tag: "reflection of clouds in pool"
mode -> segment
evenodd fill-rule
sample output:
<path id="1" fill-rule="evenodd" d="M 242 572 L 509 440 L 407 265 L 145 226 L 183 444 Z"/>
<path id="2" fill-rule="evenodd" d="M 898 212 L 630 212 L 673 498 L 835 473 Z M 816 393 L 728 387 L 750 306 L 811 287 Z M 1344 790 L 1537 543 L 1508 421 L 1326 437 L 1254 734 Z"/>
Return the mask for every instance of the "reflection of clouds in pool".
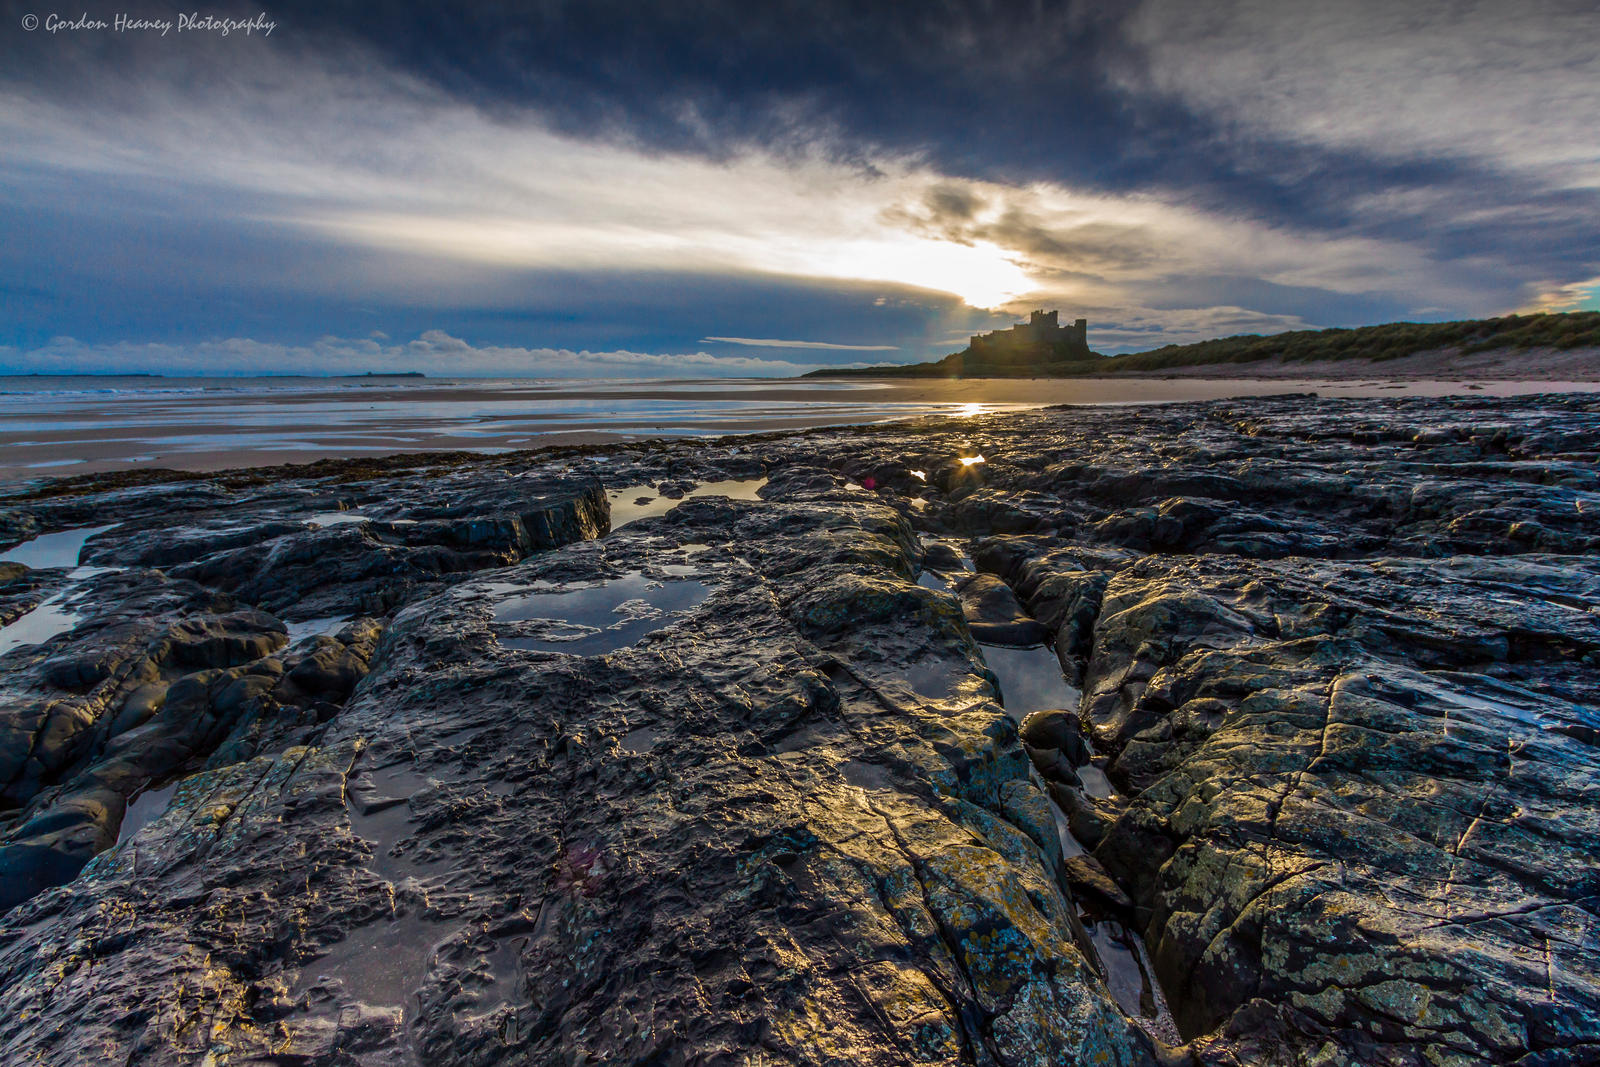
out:
<path id="1" fill-rule="evenodd" d="M 494 609 L 494 622 L 504 624 L 497 636 L 501 647 L 589 656 L 601 655 L 631 645 L 647 634 L 671 624 L 673 618 L 704 602 L 711 589 L 703 583 L 693 580 L 655 581 L 636 571 L 617 579 L 567 590 L 531 593 L 501 601 Z"/>
<path id="2" fill-rule="evenodd" d="M 87 540 L 96 534 L 112 529 L 116 524 L 79 528 L 42 535 L 21 543 L 0 555 L 0 562 L 17 562 L 34 569 L 59 568 L 68 568 L 77 566 L 83 548 Z"/>
<path id="3" fill-rule="evenodd" d="M 763 477 L 752 479 L 739 479 L 708 482 L 696 486 L 680 498 L 671 498 L 658 495 L 654 487 L 648 484 L 635 485 L 608 491 L 611 513 L 611 529 L 615 530 L 638 520 L 665 514 L 687 500 L 699 497 L 722 496 L 737 500 L 756 500 L 758 491 L 767 484 L 768 478 Z"/>
<path id="4" fill-rule="evenodd" d="M 981 646 L 984 660 L 999 680 L 1003 707 L 1018 722 L 1029 713 L 1042 710 L 1077 709 L 1081 693 L 1066 682 L 1054 651 L 1047 646 L 1018 649 L 985 644 Z"/>
<path id="5" fill-rule="evenodd" d="M 37 607 L 21 616 L 0 630 L 0 655 L 15 648 L 30 645 L 36 645 L 70 629 L 82 619 L 82 615 L 60 605 L 65 593 L 59 593 L 41 602 Z"/>

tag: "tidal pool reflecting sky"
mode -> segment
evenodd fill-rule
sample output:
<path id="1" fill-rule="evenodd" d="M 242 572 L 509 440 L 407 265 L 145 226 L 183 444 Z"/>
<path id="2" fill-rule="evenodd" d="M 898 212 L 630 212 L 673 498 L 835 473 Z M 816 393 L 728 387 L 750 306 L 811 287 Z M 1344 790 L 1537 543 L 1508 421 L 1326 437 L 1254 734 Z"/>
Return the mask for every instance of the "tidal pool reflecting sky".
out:
<path id="1" fill-rule="evenodd" d="M 1600 276 L 1600 15 L 1592 2 L 1415 0 L 1141 0 L 1131 3 L 610 2 L 498 4 L 479 13 L 439 4 L 290 3 L 200 10 L 221 17 L 265 16 L 272 31 L 116 30 L 116 15 L 176 21 L 178 10 L 121 6 L 53 11 L 45 0 L 5 5 L 0 50 L 0 370 L 207 373 L 422 371 L 432 374 L 739 376 L 792 374 L 824 365 L 931 359 L 1037 305 L 1090 319 L 1092 347 L 1111 353 L 1234 333 L 1595 306 Z"/>

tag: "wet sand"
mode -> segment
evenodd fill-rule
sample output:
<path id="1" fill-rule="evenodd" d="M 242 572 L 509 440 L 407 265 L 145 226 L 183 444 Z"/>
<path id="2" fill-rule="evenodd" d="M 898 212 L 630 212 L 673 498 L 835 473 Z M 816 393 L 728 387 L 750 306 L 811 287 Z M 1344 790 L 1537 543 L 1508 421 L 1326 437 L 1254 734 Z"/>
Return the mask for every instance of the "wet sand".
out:
<path id="1" fill-rule="evenodd" d="M 964 417 L 1054 404 L 1134 404 L 1306 392 L 1325 396 L 1444 395 L 1506 395 L 1577 390 L 1600 391 L 1600 382 L 1401 379 L 1127 377 L 1083 379 L 903 379 L 598 382 L 432 380 L 389 385 L 316 380 L 219 381 L 189 387 L 164 378 L 123 390 L 98 389 L 80 379 L 63 389 L 12 392 L 0 397 L 0 485 L 51 477 L 148 467 L 200 470 L 306 462 L 325 457 L 375 456 L 406 452 L 464 450 L 489 453 L 547 446 L 637 441 L 660 437 L 717 436 L 937 416 Z"/>

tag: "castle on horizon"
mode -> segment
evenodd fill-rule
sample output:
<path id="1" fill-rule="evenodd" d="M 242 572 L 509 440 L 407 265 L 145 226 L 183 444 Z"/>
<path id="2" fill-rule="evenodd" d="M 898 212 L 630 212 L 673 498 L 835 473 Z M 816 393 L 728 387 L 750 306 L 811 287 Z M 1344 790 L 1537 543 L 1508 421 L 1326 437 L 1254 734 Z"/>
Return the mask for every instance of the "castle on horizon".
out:
<path id="1" fill-rule="evenodd" d="M 1075 367 L 1077 373 L 1099 358 L 1087 346 L 1087 319 L 1079 318 L 1066 328 L 1059 324 L 1059 311 L 1032 311 L 1028 321 L 1003 330 L 972 336 L 968 347 L 935 362 L 861 368 L 829 368 L 811 372 L 806 377 L 871 376 L 910 377 L 1033 377 L 1059 375 L 1064 367 Z"/>
<path id="2" fill-rule="evenodd" d="M 1041 309 L 1032 311 L 1028 322 L 985 334 L 972 336 L 967 353 L 969 358 L 975 357 L 977 362 L 987 362 L 995 358 L 1045 350 L 1053 353 L 1067 351 L 1088 353 L 1086 319 L 1078 318 L 1069 326 L 1064 327 L 1059 324 L 1058 310 L 1045 311 Z"/>

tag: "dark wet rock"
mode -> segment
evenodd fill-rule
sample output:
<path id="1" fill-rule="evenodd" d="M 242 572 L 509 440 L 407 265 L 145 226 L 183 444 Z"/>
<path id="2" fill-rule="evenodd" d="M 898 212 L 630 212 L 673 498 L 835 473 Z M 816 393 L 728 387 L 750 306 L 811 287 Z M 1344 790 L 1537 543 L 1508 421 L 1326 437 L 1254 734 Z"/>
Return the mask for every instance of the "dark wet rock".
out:
<path id="1" fill-rule="evenodd" d="M 938 509 L 936 514 L 945 526 L 955 531 L 968 534 L 1018 533 L 1037 529 L 1050 518 L 1061 518 L 1056 501 L 1017 496 L 997 490 L 976 489 L 968 487 L 952 492 L 950 505 Z"/>
<path id="2" fill-rule="evenodd" d="M 1080 786 L 1063 781 L 1048 782 L 1048 788 L 1052 798 L 1067 818 L 1072 836 L 1085 847 L 1095 848 L 1104 840 L 1115 820 L 1114 814 L 1109 805 L 1099 804 L 1087 796 Z"/>
<path id="3" fill-rule="evenodd" d="M 286 651 L 283 623 L 255 609 L 238 609 L 193 585 L 164 578 L 159 572 L 130 572 L 101 578 L 92 587 L 104 608 L 44 645 L 16 650 L 6 658 L 5 708 L 0 717 L 0 748 L 5 800 L 14 805 L 0 839 L 0 909 L 10 908 L 43 890 L 70 880 L 88 860 L 114 843 L 127 800 L 153 781 L 205 763 L 228 763 L 287 746 L 331 716 L 366 670 L 380 630 L 371 620 L 346 626 L 337 637 L 319 637 L 313 646 Z"/>
<path id="4" fill-rule="evenodd" d="M 1043 748 L 1030 744 L 1024 743 L 1024 748 L 1035 768 L 1047 783 L 1056 783 L 1076 789 L 1083 789 L 1083 784 L 1076 771 L 1076 766 L 1059 748 Z"/>
<path id="5" fill-rule="evenodd" d="M 987 481 L 989 473 L 987 462 L 962 462 L 975 459 L 980 454 L 967 449 L 959 455 L 947 455 L 926 464 L 927 482 L 948 495 L 975 490 Z"/>
<path id="6" fill-rule="evenodd" d="M 366 510 L 385 519 L 351 512 L 351 521 L 286 521 L 280 516 L 254 517 L 260 502 L 239 502 L 224 515 L 172 531 L 163 516 L 139 519 L 91 542 L 84 561 L 100 566 L 156 566 L 292 620 L 363 613 L 382 614 L 465 573 L 510 563 L 536 552 L 606 532 L 610 507 L 600 483 L 591 479 L 503 479 L 473 496 L 442 486 L 436 498 L 418 498 L 416 489 L 398 492 Z"/>
<path id="7" fill-rule="evenodd" d="M 1134 907 L 1133 901 L 1092 855 L 1081 855 L 1068 858 L 1064 862 L 1065 876 L 1074 893 L 1078 898 L 1107 913 L 1120 916 L 1130 914 Z"/>
<path id="8" fill-rule="evenodd" d="M 5 549 L 38 535 L 40 527 L 37 517 L 27 510 L 0 509 L 0 549 Z"/>
<path id="9" fill-rule="evenodd" d="M 1502 1061 L 1533 1047 L 1559 1048 L 1587 1030 L 1600 1005 L 1600 989 L 1585 971 L 1600 875 L 1590 844 L 1600 822 L 1584 783 L 1600 770 L 1600 751 L 1561 728 L 1592 723 L 1600 670 L 1585 659 L 1600 643 L 1593 609 L 1600 566 L 1594 559 L 1535 557 L 1362 563 L 1146 560 L 1118 576 L 1107 591 L 1085 706 L 1101 737 L 1121 750 L 1111 774 L 1134 787 L 1136 798 L 1094 853 L 1135 894 L 1156 962 L 1187 1033 L 1203 1035 L 1261 999 L 1281 1006 L 1292 1026 L 1350 1049 L 1377 1048 L 1370 1062 L 1408 1062 L 1406 1050 L 1436 1042 L 1448 1054 Z"/>
<path id="10" fill-rule="evenodd" d="M 171 568 L 223 552 L 259 545 L 306 529 L 305 523 L 293 521 L 242 522 L 235 519 L 202 520 L 189 525 L 174 527 L 168 516 L 159 516 L 140 522 L 128 522 L 112 536 L 91 537 L 84 547 L 83 562 L 87 565 L 156 568 Z"/>
<path id="11" fill-rule="evenodd" d="M 1049 633 L 1042 624 L 1027 615 L 1014 593 L 1004 582 L 989 574 L 974 574 L 957 581 L 953 587 L 960 597 L 964 613 L 974 637 L 980 642 L 1018 647 L 1033 647 L 1047 640 Z"/>
<path id="12" fill-rule="evenodd" d="M 1152 1062 L 1215 1065 L 1589 1063 L 1600 1044 L 1596 935 L 1600 657 L 1600 399 L 1561 397 L 1358 400 L 1283 397 L 1132 409 L 1075 409 L 721 441 L 633 444 L 500 456 L 358 461 L 15 497 L 0 532 L 102 526 L 83 558 L 123 574 L 22 573 L 0 598 L 57 596 L 78 616 L 67 632 L 0 656 L 0 863 L 21 902 L 0 920 L 0 1061 L 277 1062 Z M 1002 711 L 961 603 L 1010 596 L 995 618 L 1039 625 L 1084 701 L 1015 723 Z M 1188 1045 L 1168 1054 L 1145 1041 L 1145 995 L 1118 1008 L 1100 982 L 1079 906 L 1138 931 L 1150 957 Z M 600 538 L 599 483 L 656 487 L 680 506 Z M 763 475 L 760 503 L 696 498 L 692 486 Z M 985 576 L 965 599 L 912 583 L 965 571 L 956 536 Z"/>
<path id="13" fill-rule="evenodd" d="M 925 542 L 923 556 L 923 567 L 945 573 L 959 573 L 966 569 L 962 553 L 955 545 L 941 541 Z"/>
<path id="14" fill-rule="evenodd" d="M 1020 735 L 1027 744 L 1036 748 L 1057 750 L 1064 754 L 1073 766 L 1081 766 L 1089 762 L 1090 753 L 1081 733 L 1075 709 L 1069 710 L 1047 710 L 1030 713 L 1020 724 Z"/>
<path id="15" fill-rule="evenodd" d="M 674 500 L 682 500 L 694 487 L 694 482 L 687 480 L 677 480 L 675 481 L 663 481 L 656 485 L 655 489 L 658 495 L 664 498 Z"/>
<path id="16" fill-rule="evenodd" d="M 81 1046 L 117 1060 L 279 1059 L 449 1062 L 694 1061 L 756 1048 L 774 1062 L 1154 1063 L 1153 1045 L 1120 1011 L 1074 943 L 1072 906 L 1053 873 L 1060 854 L 1050 814 L 952 600 L 911 584 L 911 533 L 891 509 L 834 498 L 747 506 L 701 499 L 605 540 L 574 545 L 402 609 L 379 644 L 371 672 L 311 746 L 216 768 L 182 782 L 162 817 L 92 863 L 74 883 L 15 908 L 0 936 L 0 1050 L 66 1063 Z M 494 618 L 504 602 L 649 569 L 712 587 L 702 604 L 659 620 L 663 629 L 606 655 L 569 656 L 502 646 Z M 924 665 L 946 673 L 937 695 L 917 695 L 900 680 Z M 185 1022 L 195 1003 L 232 1005 L 200 1029 Z M 92 956 L 96 982 L 61 984 Z M 712 548 L 688 558 L 678 546 L 689 539 Z"/>
<path id="17" fill-rule="evenodd" d="M 287 679 L 302 693 L 321 700 L 340 703 L 347 699 L 370 668 L 370 659 L 379 631 L 377 624 L 368 619 L 343 629 L 338 636 L 319 635 L 314 640 L 311 647 L 286 673 Z"/>
<path id="18" fill-rule="evenodd" d="M 998 575 L 1015 589 L 1030 614 L 1046 626 L 1068 682 L 1080 687 L 1091 649 L 1094 625 L 1099 615 L 1105 589 L 1115 571 L 1141 557 L 1142 553 L 1117 547 L 1082 545 L 1059 546 L 1053 538 L 1023 537 L 990 537 L 979 543 L 974 556 L 980 568 Z"/>
<path id="19" fill-rule="evenodd" d="M 58 574 L 35 571 L 19 563 L 0 563 L 0 627 L 4 627 L 37 607 L 59 583 Z"/>
<path id="20" fill-rule="evenodd" d="M 844 488 L 847 484 L 846 479 L 828 469 L 795 464 L 787 466 L 771 475 L 767 484 L 758 493 L 764 499 L 781 499 L 802 493 L 820 493 Z"/>

